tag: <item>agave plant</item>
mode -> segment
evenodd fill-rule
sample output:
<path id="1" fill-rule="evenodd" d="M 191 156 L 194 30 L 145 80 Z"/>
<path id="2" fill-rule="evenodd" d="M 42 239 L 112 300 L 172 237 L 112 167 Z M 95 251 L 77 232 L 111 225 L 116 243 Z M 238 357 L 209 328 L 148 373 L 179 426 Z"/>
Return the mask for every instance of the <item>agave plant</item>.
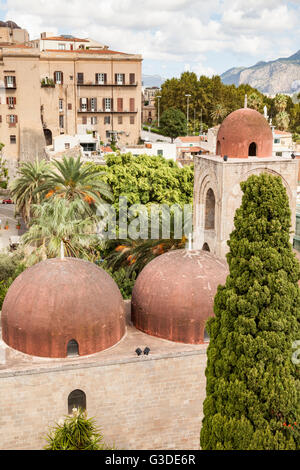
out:
<path id="1" fill-rule="evenodd" d="M 88 418 L 86 413 L 87 412 L 79 408 L 78 409 L 74 408 L 71 415 L 67 416 L 59 421 L 48 433 L 46 440 L 48 444 L 43 448 L 46 450 L 108 450 L 108 449 L 103 440 L 103 436 L 100 429 L 97 427 L 93 418 Z"/>

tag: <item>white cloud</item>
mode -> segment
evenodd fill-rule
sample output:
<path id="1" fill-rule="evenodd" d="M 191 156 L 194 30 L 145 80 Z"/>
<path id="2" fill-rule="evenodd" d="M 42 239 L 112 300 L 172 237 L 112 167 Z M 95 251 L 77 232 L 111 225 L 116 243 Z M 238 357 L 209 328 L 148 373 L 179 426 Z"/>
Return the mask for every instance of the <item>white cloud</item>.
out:
<path id="1" fill-rule="evenodd" d="M 145 0 L 137 2 L 132 0 L 40 0 L 6 0 L 7 14 L 5 19 L 11 19 L 29 30 L 31 37 L 36 38 L 43 31 L 50 31 L 54 33 L 68 33 L 83 37 L 89 37 L 109 45 L 112 49 L 142 54 L 144 59 L 155 60 L 165 64 L 169 62 L 181 64 L 187 63 L 198 73 L 213 74 L 214 70 L 210 57 L 218 54 L 221 62 L 224 54 L 255 61 L 288 55 L 297 51 L 295 44 L 299 43 L 300 35 L 297 25 L 300 9 L 300 0 L 283 1 L 279 0 L 208 0 Z M 234 63 L 227 66 L 240 65 L 244 64 Z"/>

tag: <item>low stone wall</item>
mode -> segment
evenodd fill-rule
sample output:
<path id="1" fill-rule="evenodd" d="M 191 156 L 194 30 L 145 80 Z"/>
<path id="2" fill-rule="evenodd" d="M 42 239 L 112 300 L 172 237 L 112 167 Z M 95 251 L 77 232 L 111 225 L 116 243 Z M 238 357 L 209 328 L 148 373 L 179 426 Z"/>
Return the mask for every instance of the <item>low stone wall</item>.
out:
<path id="1" fill-rule="evenodd" d="M 44 368 L 12 371 L 0 370 L 0 389 L 1 403 L 0 426 L 0 449 L 43 449 L 48 427 L 68 412 L 68 396 L 75 388 L 85 392 L 87 400 L 87 409 L 89 417 L 95 417 L 97 424 L 101 426 L 107 443 L 114 443 L 117 449 L 199 449 L 199 440 L 202 417 L 202 405 L 205 394 L 205 380 L 206 352 L 205 348 L 201 350 L 157 356 L 144 356 L 102 364 L 73 364 L 48 369 Z"/>

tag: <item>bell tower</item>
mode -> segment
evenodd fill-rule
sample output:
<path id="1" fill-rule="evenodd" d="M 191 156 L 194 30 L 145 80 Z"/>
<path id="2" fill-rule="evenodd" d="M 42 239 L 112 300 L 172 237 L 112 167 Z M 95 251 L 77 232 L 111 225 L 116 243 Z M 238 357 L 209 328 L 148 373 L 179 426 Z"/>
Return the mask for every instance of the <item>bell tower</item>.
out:
<path id="1" fill-rule="evenodd" d="M 198 155 L 194 157 L 194 169 L 195 173 L 194 186 L 193 223 L 194 228 L 193 239 L 193 248 L 207 250 L 220 257 L 225 258 L 228 248 L 227 241 L 234 227 L 234 217 L 236 209 L 241 205 L 242 193 L 240 186 L 241 182 L 247 180 L 250 175 L 267 172 L 281 177 L 289 198 L 292 217 L 291 221 L 292 225 L 291 231 L 295 231 L 297 182 L 298 178 L 298 161 L 292 158 L 272 156 L 273 136 L 268 123 L 264 116 L 256 111 L 248 108 L 242 108 L 228 115 L 218 130 L 216 151 L 216 155 Z M 294 237 L 291 233 L 291 243 Z"/>

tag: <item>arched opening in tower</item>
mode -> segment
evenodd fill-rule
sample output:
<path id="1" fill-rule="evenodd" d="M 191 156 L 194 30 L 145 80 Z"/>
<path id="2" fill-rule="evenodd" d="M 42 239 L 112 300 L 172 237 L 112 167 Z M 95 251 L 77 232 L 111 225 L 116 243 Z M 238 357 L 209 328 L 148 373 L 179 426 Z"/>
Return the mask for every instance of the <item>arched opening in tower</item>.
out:
<path id="1" fill-rule="evenodd" d="M 255 142 L 252 142 L 249 146 L 249 148 L 248 155 L 251 156 L 256 156 L 257 147 Z"/>
<path id="2" fill-rule="evenodd" d="M 219 139 L 217 142 L 216 155 L 221 155 L 221 145 Z"/>
<path id="3" fill-rule="evenodd" d="M 203 251 L 207 251 L 210 252 L 210 250 L 209 245 L 205 242 L 203 245 L 202 249 Z"/>
<path id="4" fill-rule="evenodd" d="M 215 228 L 215 198 L 213 190 L 210 187 L 207 192 L 206 196 L 205 213 L 205 229 L 209 229 L 210 230 Z"/>

